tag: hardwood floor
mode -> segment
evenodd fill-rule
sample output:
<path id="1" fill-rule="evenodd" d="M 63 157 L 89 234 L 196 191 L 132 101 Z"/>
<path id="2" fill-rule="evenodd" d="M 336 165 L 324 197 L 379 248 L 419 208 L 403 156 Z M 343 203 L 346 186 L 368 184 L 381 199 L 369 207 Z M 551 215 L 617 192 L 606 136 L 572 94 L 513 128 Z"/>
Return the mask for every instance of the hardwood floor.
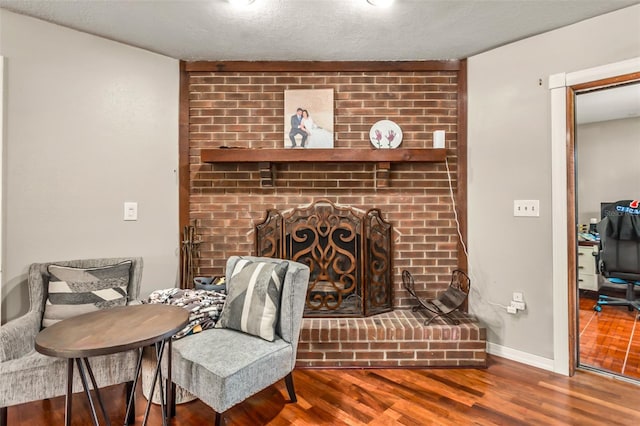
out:
<path id="1" fill-rule="evenodd" d="M 260 425 L 284 426 L 289 425 L 469 425 L 640 425 L 640 386 L 581 370 L 573 377 L 567 377 L 497 357 L 490 357 L 488 369 L 450 369 L 296 370 L 294 374 L 298 403 L 288 403 L 284 381 L 268 388 L 225 413 L 222 424 L 247 426 Z M 63 425 L 64 397 L 8 408 L 8 425 Z M 191 426 L 213 424 L 213 410 L 197 400 L 177 406 L 177 414 L 170 424 L 176 426 Z M 104 395 L 112 424 L 121 424 L 124 417 L 124 385 L 105 388 Z M 74 396 L 74 426 L 91 424 L 88 420 L 88 404 L 81 393 Z M 141 424 L 146 400 L 137 392 L 137 424 Z M 159 407 L 153 405 L 149 425 L 160 425 Z"/>
<path id="2" fill-rule="evenodd" d="M 580 355 L 579 359 L 580 365 L 588 366 L 635 379 L 640 380 L 640 323 L 638 311 L 629 311 L 627 307 L 613 306 L 604 306 L 601 312 L 596 312 L 592 309 L 596 302 L 593 298 L 581 296 L 579 314 L 579 335 Z"/>

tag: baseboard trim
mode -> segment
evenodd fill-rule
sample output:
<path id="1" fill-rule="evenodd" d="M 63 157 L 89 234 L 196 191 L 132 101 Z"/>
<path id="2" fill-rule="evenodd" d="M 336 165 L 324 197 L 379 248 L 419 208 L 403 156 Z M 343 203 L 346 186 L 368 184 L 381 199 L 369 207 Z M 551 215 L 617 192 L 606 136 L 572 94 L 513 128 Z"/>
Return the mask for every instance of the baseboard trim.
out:
<path id="1" fill-rule="evenodd" d="M 487 342 L 487 352 L 492 355 L 498 356 L 535 367 L 554 372 L 554 360 L 534 355 L 521 351 L 496 344 L 495 343 Z"/>

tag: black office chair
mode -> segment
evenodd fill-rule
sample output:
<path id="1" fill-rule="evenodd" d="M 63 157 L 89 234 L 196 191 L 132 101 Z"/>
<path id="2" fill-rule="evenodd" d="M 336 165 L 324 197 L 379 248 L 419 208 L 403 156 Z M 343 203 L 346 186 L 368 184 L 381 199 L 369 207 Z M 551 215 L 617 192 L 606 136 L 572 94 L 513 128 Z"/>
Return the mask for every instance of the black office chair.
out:
<path id="1" fill-rule="evenodd" d="M 634 309 L 640 311 L 640 200 L 622 200 L 607 206 L 604 210 L 604 217 L 597 226 L 598 232 L 600 236 L 599 253 L 598 301 L 594 307 L 595 311 L 601 311 L 602 307 L 606 305 L 627 306 L 630 311 Z M 615 297 L 616 293 L 623 297 Z"/>

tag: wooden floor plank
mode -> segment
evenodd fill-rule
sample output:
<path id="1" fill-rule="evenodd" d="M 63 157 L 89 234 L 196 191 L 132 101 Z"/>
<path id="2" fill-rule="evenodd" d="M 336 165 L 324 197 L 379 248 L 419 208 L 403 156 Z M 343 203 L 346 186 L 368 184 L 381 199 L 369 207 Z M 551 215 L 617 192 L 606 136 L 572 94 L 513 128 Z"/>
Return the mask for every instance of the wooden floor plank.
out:
<path id="1" fill-rule="evenodd" d="M 630 383 L 585 371 L 578 371 L 574 377 L 568 377 L 496 357 L 489 357 L 489 368 L 479 369 L 296 370 L 293 374 L 299 403 L 290 403 L 284 384 L 279 383 L 264 390 L 224 413 L 221 424 L 229 426 L 314 426 L 318 425 L 369 426 L 478 425 L 482 426 L 501 425 L 631 425 L 640 424 L 640 384 Z M 23 425 L 58 426 L 64 421 L 64 397 L 9 407 L 8 422 L 9 426 Z M 170 421 L 171 426 L 200 426 L 213 424 L 214 412 L 202 402 L 198 400 L 177 406 L 177 416 Z M 102 390 L 112 424 L 122 424 L 124 416 L 124 386 L 113 386 Z M 88 406 L 83 394 L 74 394 L 74 426 L 90 425 Z M 141 423 L 146 401 L 138 390 L 136 401 L 137 424 Z M 161 425 L 159 406 L 153 405 L 148 425 Z"/>
<path id="2" fill-rule="evenodd" d="M 579 364 L 640 380 L 640 335 L 639 315 L 637 311 L 629 311 L 627 307 L 606 305 L 602 307 L 602 312 L 597 312 L 593 310 L 596 300 L 588 295 L 581 295 L 579 299 Z"/>

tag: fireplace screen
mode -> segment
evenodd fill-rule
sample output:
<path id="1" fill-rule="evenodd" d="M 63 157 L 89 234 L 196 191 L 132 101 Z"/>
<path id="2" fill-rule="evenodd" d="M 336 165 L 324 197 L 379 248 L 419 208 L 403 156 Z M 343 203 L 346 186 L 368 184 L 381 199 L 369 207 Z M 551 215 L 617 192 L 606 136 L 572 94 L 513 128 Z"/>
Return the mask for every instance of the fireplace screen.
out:
<path id="1" fill-rule="evenodd" d="M 392 310 L 391 279 L 391 225 L 383 220 L 379 209 L 371 209 L 365 212 L 351 207 L 338 206 L 327 200 L 320 200 L 308 206 L 299 207 L 283 212 L 272 209 L 268 211 L 264 222 L 256 226 L 256 249 L 258 255 L 288 259 L 307 264 L 311 270 L 304 316 L 361 317 Z"/>

